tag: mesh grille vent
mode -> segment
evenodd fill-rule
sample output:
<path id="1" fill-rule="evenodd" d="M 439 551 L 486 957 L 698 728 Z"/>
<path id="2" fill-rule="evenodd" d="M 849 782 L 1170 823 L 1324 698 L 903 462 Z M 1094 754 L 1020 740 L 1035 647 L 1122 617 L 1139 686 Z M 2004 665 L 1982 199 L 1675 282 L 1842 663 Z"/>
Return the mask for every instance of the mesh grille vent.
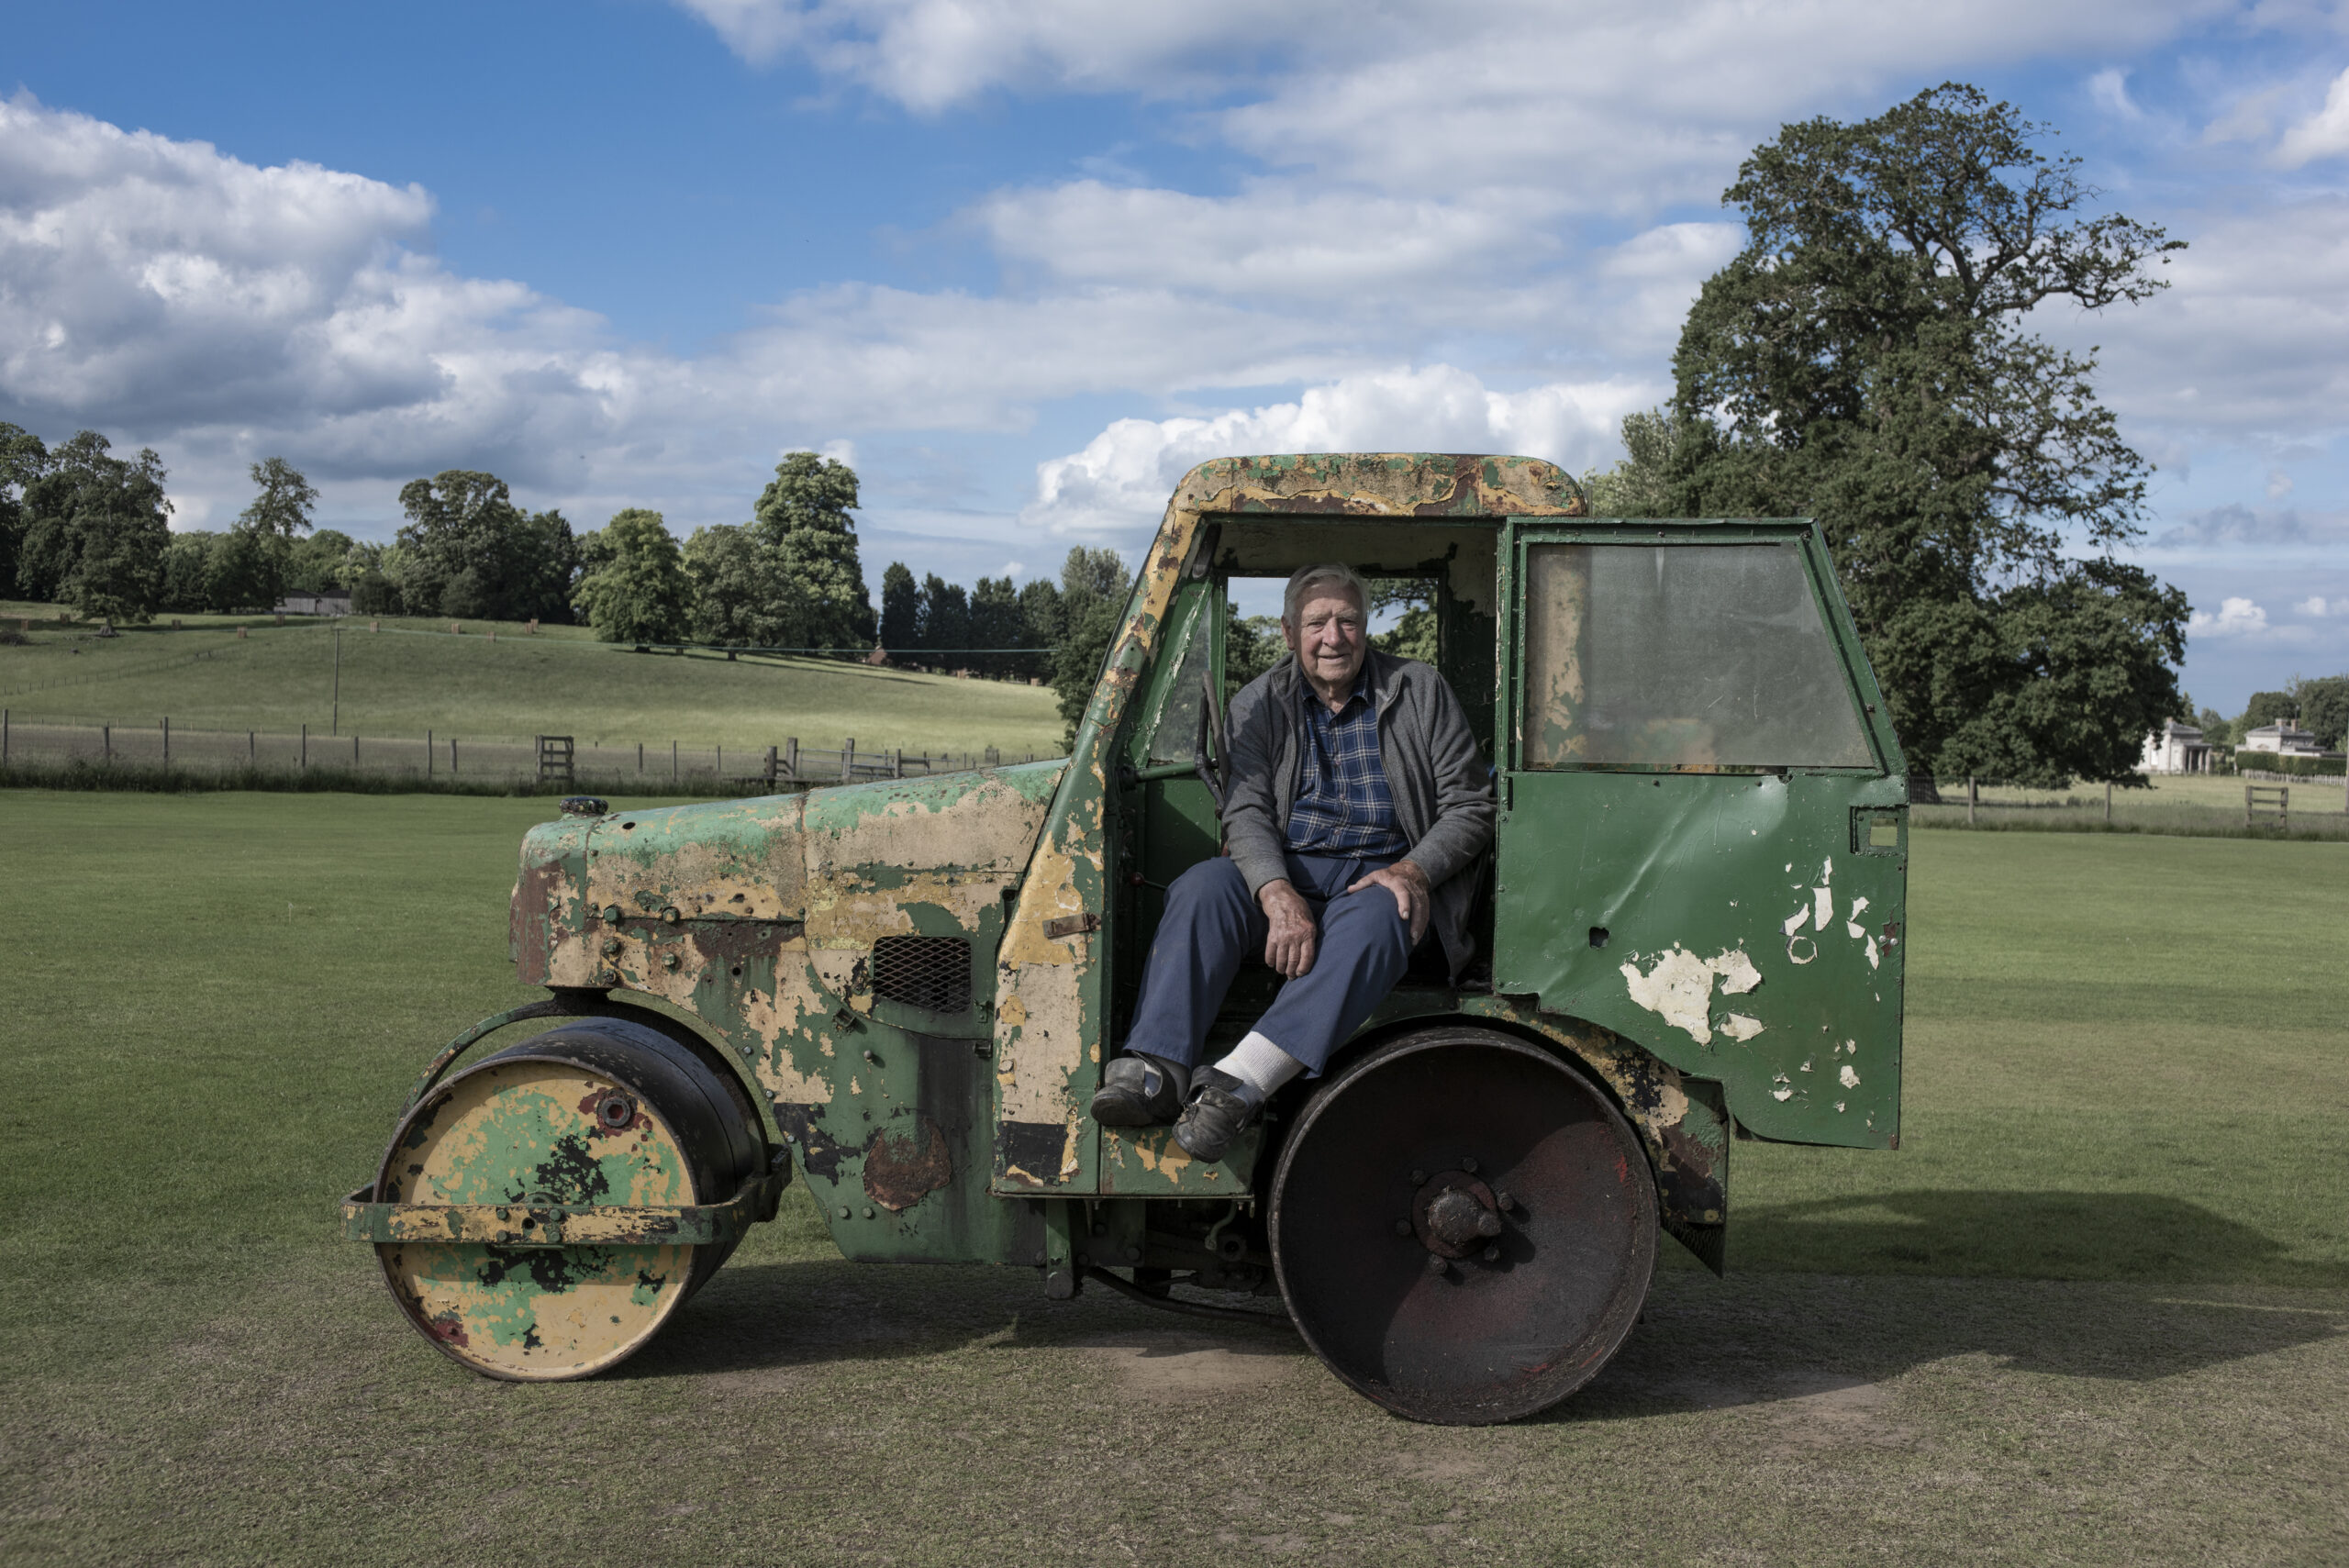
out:
<path id="1" fill-rule="evenodd" d="M 871 962 L 873 995 L 935 1012 L 952 1013 L 967 1009 L 972 1002 L 969 943 L 964 940 L 910 936 L 883 938 L 874 944 Z"/>

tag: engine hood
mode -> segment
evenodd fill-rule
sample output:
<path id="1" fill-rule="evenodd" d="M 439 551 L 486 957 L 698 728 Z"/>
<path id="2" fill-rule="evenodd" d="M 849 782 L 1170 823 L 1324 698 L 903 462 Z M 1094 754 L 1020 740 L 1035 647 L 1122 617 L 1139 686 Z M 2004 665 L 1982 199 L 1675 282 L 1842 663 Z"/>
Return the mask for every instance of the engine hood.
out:
<path id="1" fill-rule="evenodd" d="M 524 984 L 596 988 L 624 983 L 611 958 L 650 925 L 707 932 L 712 948 L 732 946 L 723 933 L 742 924 L 797 929 L 811 948 L 867 947 L 879 937 L 913 929 L 907 904 L 976 909 L 994 904 L 1024 870 L 1067 763 L 1059 760 L 930 777 L 828 787 L 794 795 L 649 809 L 542 824 L 525 836 L 511 915 L 511 953 Z"/>

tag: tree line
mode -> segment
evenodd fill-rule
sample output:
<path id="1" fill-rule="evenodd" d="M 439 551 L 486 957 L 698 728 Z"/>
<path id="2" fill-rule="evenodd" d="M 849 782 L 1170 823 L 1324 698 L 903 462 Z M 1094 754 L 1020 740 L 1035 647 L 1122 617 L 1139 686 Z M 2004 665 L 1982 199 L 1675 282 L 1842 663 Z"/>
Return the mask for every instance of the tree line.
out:
<path id="1" fill-rule="evenodd" d="M 577 533 L 559 510 L 527 511 L 495 473 L 453 469 L 404 484 L 397 495 L 406 520 L 387 545 L 315 527 L 316 487 L 282 456 L 251 464 L 255 497 L 228 530 L 170 530 L 164 465 L 150 448 L 118 459 L 103 435 L 84 430 L 53 447 L 14 425 L 0 424 L 0 586 L 31 601 L 68 603 L 85 617 L 135 625 L 169 613 L 265 611 L 289 594 L 350 593 L 353 613 L 589 625 L 604 641 L 710 644 L 868 657 L 877 644 L 896 662 L 1048 680 L 1074 732 L 1123 613 L 1131 576 L 1117 550 L 1072 548 L 1057 581 L 982 577 L 969 588 L 892 562 L 884 572 L 877 612 L 864 580 L 854 522 L 859 480 L 850 465 L 807 451 L 786 454 L 742 524 L 699 527 L 681 544 L 657 510 L 622 508 L 602 528 Z"/>

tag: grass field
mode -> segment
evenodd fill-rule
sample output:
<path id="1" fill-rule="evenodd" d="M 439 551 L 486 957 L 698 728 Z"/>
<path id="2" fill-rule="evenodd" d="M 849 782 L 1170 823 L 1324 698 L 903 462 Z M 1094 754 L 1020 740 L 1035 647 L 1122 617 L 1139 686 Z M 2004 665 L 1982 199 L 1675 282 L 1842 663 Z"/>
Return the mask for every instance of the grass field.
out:
<path id="1" fill-rule="evenodd" d="M 584 628 L 548 628 L 532 637 L 513 624 L 467 623 L 463 635 L 450 635 L 447 622 L 385 619 L 379 633 L 353 617 L 340 635 L 340 733 L 420 739 L 428 729 L 482 740 L 567 732 L 581 740 L 756 750 L 795 735 L 809 745 L 836 748 L 852 736 L 865 749 L 1058 754 L 1062 729 L 1052 692 L 1021 684 L 957 679 L 818 659 L 645 654 L 595 641 Z M 326 731 L 335 706 L 335 635 L 322 623 L 273 625 L 267 617 L 187 617 L 100 639 L 79 628 L 38 622 L 28 645 L 0 647 L 0 702 L 17 720 L 154 725 L 162 715 L 184 729 Z M 12 617 L 47 608 L 0 604 L 0 628 L 13 628 Z"/>
<path id="2" fill-rule="evenodd" d="M 2294 779 L 2288 783 L 2290 819 L 2282 832 L 2266 818 L 2247 829 L 2244 816 L 2244 780 L 2230 776 L 2184 775 L 2149 777 L 2146 788 L 2113 791 L 2110 829 L 2117 832 L 2349 840 L 2349 798 L 2341 777 Z M 2062 791 L 2031 790 L 2001 785 L 1983 787 L 1972 828 L 1993 831 L 2107 831 L 2104 791 L 2100 785 L 2077 784 Z M 1967 828 L 1963 781 L 1942 780 L 1943 806 L 1916 807 L 1915 821 L 1920 827 Z"/>
<path id="3" fill-rule="evenodd" d="M 1673 1259 L 1630 1346 L 1587 1391 L 1546 1420 L 1473 1431 L 1402 1424 L 1344 1391 L 1282 1332 L 1195 1326 L 1109 1298 L 1051 1304 L 1024 1270 L 858 1268 L 840 1261 L 796 1195 L 651 1348 L 604 1380 L 544 1387 L 476 1382 L 423 1346 L 389 1305 L 365 1251 L 335 1240 L 331 1200 L 364 1177 L 419 1062 L 464 1024 L 520 998 L 506 962 L 505 906 L 518 835 L 546 808 L 528 800 L 223 795 L 167 797 L 6 793 L 12 1065 L 0 1228 L 0 1556 L 22 1562 L 1206 1562 L 1285 1557 L 1319 1562 L 2310 1562 L 2349 1561 L 2349 1162 L 2343 1160 L 2349 850 L 2331 845 L 2145 837 L 1919 833 L 1914 841 L 1904 1150 L 1895 1155 L 1736 1144 L 1729 1280 Z"/>

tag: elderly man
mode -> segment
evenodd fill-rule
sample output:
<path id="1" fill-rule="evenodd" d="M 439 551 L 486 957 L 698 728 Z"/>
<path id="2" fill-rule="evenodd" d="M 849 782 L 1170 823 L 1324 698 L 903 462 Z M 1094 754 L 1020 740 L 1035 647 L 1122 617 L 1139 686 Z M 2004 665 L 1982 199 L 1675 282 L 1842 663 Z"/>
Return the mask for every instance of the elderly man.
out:
<path id="1" fill-rule="evenodd" d="M 1300 1073 L 1316 1073 L 1395 984 L 1431 925 L 1455 978 L 1473 951 L 1467 926 L 1475 864 L 1493 838 L 1496 810 L 1490 778 L 1455 695 L 1431 667 L 1368 648 L 1366 588 L 1352 568 L 1326 563 L 1295 573 L 1285 593 L 1282 633 L 1292 656 L 1240 691 L 1230 708 L 1231 784 L 1222 818 L 1228 854 L 1195 866 L 1173 882 L 1149 957 L 1124 1055 L 1108 1063 L 1091 1107 L 1097 1122 L 1120 1127 L 1175 1123 L 1175 1140 L 1198 1160 L 1219 1160 L 1275 1090 Z M 1229 1055 L 1195 1072 L 1207 1031 L 1243 960 L 1258 952 L 1286 980 L 1271 1006 Z"/>

